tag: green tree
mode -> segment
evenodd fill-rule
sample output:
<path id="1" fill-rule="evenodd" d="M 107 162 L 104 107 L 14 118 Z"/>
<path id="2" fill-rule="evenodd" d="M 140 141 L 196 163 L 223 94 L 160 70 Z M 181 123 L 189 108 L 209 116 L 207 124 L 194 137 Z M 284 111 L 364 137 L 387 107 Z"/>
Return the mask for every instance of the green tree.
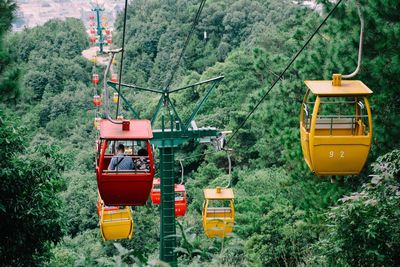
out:
<path id="1" fill-rule="evenodd" d="M 44 145 L 31 149 L 25 148 L 26 142 L 22 137 L 24 130 L 15 124 L 15 118 L 11 119 L 4 111 L 0 111 L 0 179 L 1 183 L 0 190 L 0 229 L 2 241 L 0 245 L 0 258 L 3 265 L 8 266 L 27 266 L 39 265 L 49 257 L 50 243 L 57 243 L 63 235 L 63 221 L 61 215 L 61 201 L 57 194 L 64 188 L 64 181 L 61 175 L 66 166 L 64 159 L 58 148 Z"/>

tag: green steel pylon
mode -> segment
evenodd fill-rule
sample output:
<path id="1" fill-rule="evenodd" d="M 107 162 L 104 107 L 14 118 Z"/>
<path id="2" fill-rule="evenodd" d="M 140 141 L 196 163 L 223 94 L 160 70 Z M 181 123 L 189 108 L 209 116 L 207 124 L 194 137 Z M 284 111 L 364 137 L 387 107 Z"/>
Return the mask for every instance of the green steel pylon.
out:
<path id="1" fill-rule="evenodd" d="M 166 127 L 165 115 L 161 114 L 161 129 L 153 129 L 153 138 L 151 142 L 159 151 L 160 165 L 159 163 L 161 201 L 160 210 L 160 260 L 168 263 L 172 266 L 177 266 L 177 259 L 175 250 L 176 246 L 175 200 L 174 183 L 175 183 L 174 170 L 175 163 L 174 152 L 183 144 L 191 140 L 201 143 L 210 143 L 212 138 L 216 138 L 219 134 L 216 128 L 211 127 L 201 128 L 191 126 L 193 120 L 213 91 L 224 77 L 221 76 L 201 82 L 175 89 L 163 88 L 165 89 L 154 89 L 131 85 L 121 83 L 121 87 L 156 93 L 161 95 L 155 112 L 152 117 L 151 122 L 154 127 L 157 117 L 161 110 L 162 106 L 167 106 L 170 111 L 169 122 L 169 128 Z M 169 96 L 172 93 L 209 83 L 211 84 L 204 96 L 197 104 L 192 113 L 186 121 L 182 120 Z M 134 118 L 139 119 L 139 114 L 118 88 L 118 84 L 108 81 L 107 84 L 112 87 L 114 91 L 118 93 L 124 103 L 132 113 Z"/>

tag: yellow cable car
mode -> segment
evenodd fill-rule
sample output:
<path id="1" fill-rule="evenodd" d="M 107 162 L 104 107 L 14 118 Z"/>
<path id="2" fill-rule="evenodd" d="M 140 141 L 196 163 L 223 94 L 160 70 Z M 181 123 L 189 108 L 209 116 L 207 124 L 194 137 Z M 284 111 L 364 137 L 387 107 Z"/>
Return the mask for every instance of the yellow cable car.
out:
<path id="1" fill-rule="evenodd" d="M 114 206 L 110 207 L 105 206 L 102 200 L 99 200 L 98 205 L 98 211 L 100 211 L 100 229 L 103 239 L 106 240 L 130 239 L 132 238 L 133 230 L 134 226 L 130 207 L 118 207 Z"/>
<path id="2" fill-rule="evenodd" d="M 304 81 L 308 89 L 302 104 L 300 119 L 300 126 L 301 144 L 304 158 L 311 171 L 320 176 L 329 175 L 354 175 L 359 174 L 367 159 L 370 150 L 372 137 L 372 118 L 370 106 L 367 97 L 373 93 L 365 84 L 357 80 L 345 80 L 341 81 L 341 76 L 334 74 L 334 81 Z"/>
<path id="3" fill-rule="evenodd" d="M 227 237 L 233 231 L 234 219 L 235 216 L 234 211 L 234 196 L 232 188 L 224 188 L 218 187 L 214 189 L 204 189 L 204 200 L 202 213 L 203 221 L 203 226 L 206 236 L 212 238 L 218 236 L 222 238 Z"/>

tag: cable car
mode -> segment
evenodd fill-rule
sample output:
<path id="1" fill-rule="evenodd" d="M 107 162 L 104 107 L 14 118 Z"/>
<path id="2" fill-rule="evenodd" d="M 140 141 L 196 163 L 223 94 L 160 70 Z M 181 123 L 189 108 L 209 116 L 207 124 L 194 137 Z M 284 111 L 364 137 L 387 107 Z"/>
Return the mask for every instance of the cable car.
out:
<path id="1" fill-rule="evenodd" d="M 112 43 L 112 37 L 110 36 L 108 36 L 107 40 L 107 44 L 111 45 Z"/>
<path id="2" fill-rule="evenodd" d="M 92 83 L 97 85 L 98 84 L 100 79 L 99 74 L 95 73 L 93 73 L 92 76 Z"/>
<path id="3" fill-rule="evenodd" d="M 186 192 L 185 187 L 183 184 L 175 184 L 175 189 L 174 187 L 175 195 L 175 216 L 177 217 L 181 217 L 185 215 L 187 206 Z"/>
<path id="4" fill-rule="evenodd" d="M 110 29 L 105 29 L 105 33 L 106 35 L 110 35 L 111 32 Z"/>
<path id="5" fill-rule="evenodd" d="M 91 32 L 89 33 L 93 35 L 97 32 L 96 31 L 94 28 L 90 28 L 89 32 Z"/>
<path id="6" fill-rule="evenodd" d="M 93 21 L 90 21 L 89 24 L 90 27 L 93 27 L 97 24 Z"/>
<path id="7" fill-rule="evenodd" d="M 94 121 L 94 126 L 98 131 L 100 129 L 100 125 L 101 119 L 102 118 L 96 117 Z"/>
<path id="8" fill-rule="evenodd" d="M 118 75 L 116 73 L 112 73 L 111 78 L 111 82 L 117 83 L 118 81 Z"/>
<path id="9" fill-rule="evenodd" d="M 123 120 L 120 125 L 104 119 L 100 121 L 100 141 L 97 149 L 96 164 L 96 171 L 98 186 L 101 197 L 106 205 L 113 206 L 122 206 L 120 205 L 135 206 L 144 205 L 148 198 L 153 185 L 154 171 L 154 164 L 151 146 L 149 141 L 153 136 L 150 121 L 146 120 Z M 120 169 L 117 165 L 114 170 L 109 170 L 109 166 L 112 158 L 115 155 L 116 149 L 122 143 L 125 147 L 125 157 L 132 160 L 132 165 L 133 169 L 128 170 Z"/>
<path id="10" fill-rule="evenodd" d="M 119 99 L 119 94 L 116 92 L 114 92 L 113 97 L 113 103 L 116 103 L 114 104 L 118 103 Z"/>
<path id="11" fill-rule="evenodd" d="M 151 193 L 151 198 L 152 204 L 157 205 L 161 204 L 160 203 L 161 198 L 160 191 L 160 178 L 155 178 L 153 182 L 153 187 Z"/>
<path id="12" fill-rule="evenodd" d="M 95 44 L 97 40 L 96 36 L 92 35 L 89 37 L 89 40 L 91 44 Z"/>
<path id="13" fill-rule="evenodd" d="M 214 189 L 204 189 L 204 197 L 205 199 L 203 205 L 202 214 L 203 226 L 206 236 L 212 238 L 217 236 L 223 238 L 228 236 L 233 230 L 234 220 L 235 216 L 234 211 L 234 196 L 232 188 L 224 188 L 218 187 Z"/>
<path id="14" fill-rule="evenodd" d="M 370 106 L 367 97 L 373 93 L 365 84 L 357 80 L 345 80 L 341 81 L 341 77 L 334 76 L 334 83 L 328 80 L 324 81 L 304 81 L 308 88 L 302 104 L 300 116 L 300 126 L 301 144 L 304 158 L 311 171 L 320 176 L 331 175 L 354 175 L 359 174 L 367 159 L 370 150 L 372 137 L 372 118 Z"/>
<path id="15" fill-rule="evenodd" d="M 94 14 L 90 14 L 89 16 L 89 20 L 94 20 L 95 17 Z"/>
<path id="16" fill-rule="evenodd" d="M 98 214 L 100 218 L 100 229 L 102 237 L 105 241 L 109 240 L 130 239 L 132 238 L 133 231 L 134 225 L 131 211 L 130 207 L 116 206 L 105 206 L 103 202 L 99 196 L 97 204 L 97 208 Z"/>
<path id="17" fill-rule="evenodd" d="M 94 95 L 93 100 L 94 106 L 97 107 L 101 105 L 101 97 L 98 95 Z"/>

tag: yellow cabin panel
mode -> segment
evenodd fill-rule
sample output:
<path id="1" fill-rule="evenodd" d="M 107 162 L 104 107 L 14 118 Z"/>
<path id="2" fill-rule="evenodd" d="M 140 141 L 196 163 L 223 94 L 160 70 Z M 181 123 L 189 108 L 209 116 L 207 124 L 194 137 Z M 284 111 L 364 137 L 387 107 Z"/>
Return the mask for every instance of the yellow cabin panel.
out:
<path id="1" fill-rule="evenodd" d="M 305 128 L 301 126 L 300 128 L 300 132 L 301 144 L 303 155 L 307 165 L 308 165 L 310 169 L 312 169 L 312 165 L 310 156 L 309 141 L 309 134 L 305 129 Z"/>
<path id="2" fill-rule="evenodd" d="M 131 212 L 129 207 L 125 207 L 125 208 L 117 210 L 110 210 L 108 211 L 103 208 L 102 211 L 100 225 L 100 229 L 104 240 L 131 239 L 133 232 L 133 228 L 134 226 L 132 217 Z"/>
<path id="3" fill-rule="evenodd" d="M 235 219 L 229 218 L 207 218 L 203 220 L 203 225 L 205 232 L 206 236 L 210 238 L 217 237 L 225 238 L 226 237 L 233 232 L 234 220 Z"/>
<path id="4" fill-rule="evenodd" d="M 313 171 L 318 175 L 354 175 L 359 173 L 363 167 L 367 159 L 370 147 L 369 144 L 370 140 L 368 136 L 364 137 L 357 137 L 350 139 L 347 137 L 314 137 L 313 143 L 311 147 L 311 157 L 313 164 Z"/>

